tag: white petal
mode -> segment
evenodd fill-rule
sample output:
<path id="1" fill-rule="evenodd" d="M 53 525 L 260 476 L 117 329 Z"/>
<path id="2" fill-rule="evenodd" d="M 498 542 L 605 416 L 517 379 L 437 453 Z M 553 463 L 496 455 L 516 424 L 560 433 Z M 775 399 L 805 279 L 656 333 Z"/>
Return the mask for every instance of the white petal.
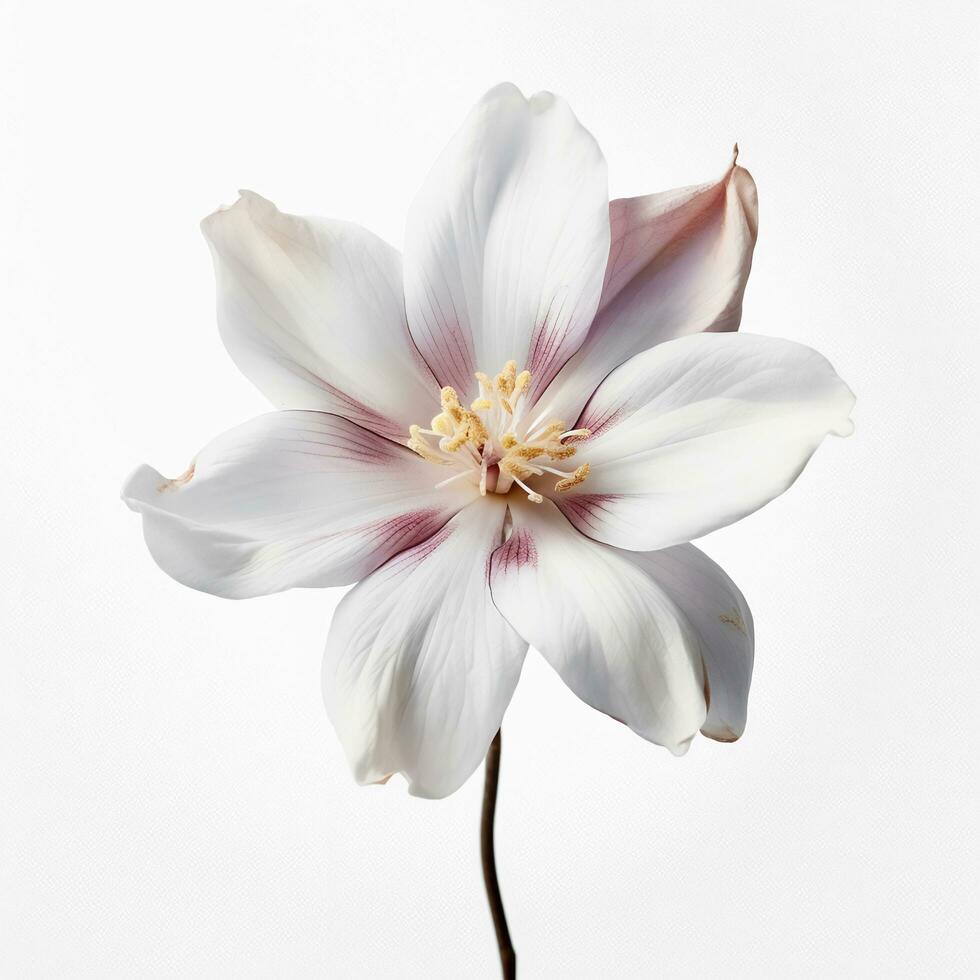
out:
<path id="1" fill-rule="evenodd" d="M 697 638 L 705 672 L 705 685 L 709 701 L 707 718 L 701 728 L 703 734 L 720 741 L 735 741 L 745 729 L 747 705 L 754 655 L 754 630 L 751 612 L 742 594 L 723 570 L 702 552 L 689 544 L 652 552 L 624 552 L 662 588 L 683 614 Z"/>
<path id="2" fill-rule="evenodd" d="M 184 585 L 229 598 L 243 598 L 301 586 L 345 585 L 362 577 L 398 552 L 433 534 L 472 497 L 473 490 L 433 489 L 441 470 L 405 449 L 338 416 L 297 410 L 263 415 L 218 437 L 203 449 L 183 476 L 168 481 L 148 465 L 137 469 L 123 488 L 123 497 L 132 509 L 142 513 L 145 539 L 152 555 L 162 569 Z"/>
<path id="3" fill-rule="evenodd" d="M 411 423 L 426 424 L 437 405 L 437 386 L 411 340 L 405 320 L 400 256 L 393 248 L 365 229 L 345 222 L 315 218 L 303 218 L 279 212 L 271 202 L 245 190 L 236 205 L 213 213 L 201 223 L 215 262 L 219 330 L 226 347 L 238 366 L 278 408 L 319 410 L 339 414 L 399 442 Z"/>
<path id="4" fill-rule="evenodd" d="M 614 200 L 610 204 L 612 239 L 599 311 L 584 344 L 555 380 L 544 398 L 559 418 L 574 419 L 596 387 L 608 373 L 637 353 L 664 341 L 699 332 L 737 331 L 757 233 L 758 205 L 755 185 L 749 172 L 733 163 L 719 181 L 635 198 Z"/>
<path id="5" fill-rule="evenodd" d="M 673 340 L 639 354 L 611 374 L 596 391 L 577 424 L 591 429 L 593 437 L 580 444 L 578 458 L 592 466 L 587 482 L 556 498 L 559 506 L 576 527 L 600 541 L 632 550 L 653 550 L 685 542 L 744 517 L 789 488 L 827 433 L 846 436 L 854 429 L 848 417 L 855 398 L 824 357 L 809 348 L 787 341 L 753 335 L 708 333 Z"/>
<path id="6" fill-rule="evenodd" d="M 405 254 L 405 294 L 411 335 L 440 383 L 454 385 L 462 394 L 474 388 L 473 371 L 496 372 L 511 358 L 534 373 L 534 391 L 540 391 L 584 339 L 598 304 L 609 243 L 608 197 L 605 162 L 593 137 L 581 126 L 565 102 L 546 92 L 527 100 L 512 84 L 495 87 L 478 103 L 434 167 L 413 206 L 407 226 Z"/>
<path id="7" fill-rule="evenodd" d="M 628 725 L 636 733 L 680 755 L 705 721 L 706 710 L 701 659 L 697 637 L 668 593 L 648 574 L 637 557 L 593 541 L 575 531 L 548 500 L 538 505 L 516 500 L 512 505 L 514 525 L 510 539 L 494 553 L 491 563 L 491 590 L 495 604 L 519 633 L 544 655 L 569 687 L 585 702 Z"/>
<path id="8" fill-rule="evenodd" d="M 379 783 L 396 771 L 405 774 L 413 795 L 438 799 L 455 791 L 480 764 L 500 724 L 520 674 L 527 644 L 505 622 L 490 600 L 487 584 L 488 557 L 501 540 L 506 505 L 492 495 L 465 508 L 431 539 L 398 555 L 354 588 L 343 600 L 335 613 L 326 648 L 323 671 L 323 692 L 327 709 L 359 783 Z"/>

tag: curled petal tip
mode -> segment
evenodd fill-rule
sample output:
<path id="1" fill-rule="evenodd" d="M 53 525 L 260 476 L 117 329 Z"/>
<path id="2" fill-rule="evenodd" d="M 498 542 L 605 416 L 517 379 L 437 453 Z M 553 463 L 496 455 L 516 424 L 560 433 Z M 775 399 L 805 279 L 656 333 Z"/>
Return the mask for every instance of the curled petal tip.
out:
<path id="1" fill-rule="evenodd" d="M 209 237 L 209 231 L 221 218 L 235 212 L 246 216 L 273 212 L 277 210 L 274 204 L 257 193 L 248 189 L 243 188 L 238 190 L 239 197 L 231 203 L 221 205 L 201 221 L 201 227 L 206 237 Z"/>
<path id="2" fill-rule="evenodd" d="M 236 204 L 244 204 L 250 207 L 255 207 L 273 211 L 278 210 L 272 202 L 256 192 L 246 188 L 240 188 L 238 192 L 240 196 Z"/>

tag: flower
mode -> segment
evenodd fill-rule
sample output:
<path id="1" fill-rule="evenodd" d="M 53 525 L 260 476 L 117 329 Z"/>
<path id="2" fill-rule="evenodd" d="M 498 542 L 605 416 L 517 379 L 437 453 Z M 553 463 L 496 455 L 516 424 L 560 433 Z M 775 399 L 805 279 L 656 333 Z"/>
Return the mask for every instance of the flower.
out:
<path id="1" fill-rule="evenodd" d="M 564 101 L 546 92 L 529 98 L 503 84 L 481 99 L 436 164 L 409 213 L 404 256 L 356 224 L 287 215 L 251 191 L 202 222 L 216 265 L 220 335 L 237 365 L 279 408 L 216 438 L 176 480 L 141 466 L 124 485 L 123 499 L 142 516 L 146 544 L 158 565 L 184 585 L 237 599 L 293 588 L 356 585 L 340 602 L 329 633 L 322 672 L 325 704 L 359 783 L 383 782 L 400 771 L 416 796 L 442 797 L 456 790 L 479 764 L 501 723 L 531 643 L 582 700 L 680 755 L 699 731 L 722 742 L 737 739 L 744 727 L 753 655 L 753 619 L 742 595 L 721 569 L 687 541 L 749 514 L 789 487 L 827 433 L 847 435 L 853 396 L 823 357 L 798 343 L 736 333 L 756 235 L 757 203 L 753 179 L 734 160 L 718 182 L 610 203 L 603 155 Z"/>

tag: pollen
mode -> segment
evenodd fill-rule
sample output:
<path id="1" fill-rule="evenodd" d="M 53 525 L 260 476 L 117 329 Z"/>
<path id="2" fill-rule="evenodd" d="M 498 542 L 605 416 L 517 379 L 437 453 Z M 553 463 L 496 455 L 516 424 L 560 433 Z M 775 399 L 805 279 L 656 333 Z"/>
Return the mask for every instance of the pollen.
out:
<path id="1" fill-rule="evenodd" d="M 453 419 L 447 413 L 441 413 L 432 419 L 431 424 L 431 428 L 441 435 L 448 436 L 452 436 L 454 433 Z"/>
<path id="2" fill-rule="evenodd" d="M 585 463 L 578 467 L 570 477 L 561 480 L 556 483 L 554 489 L 558 492 L 563 492 L 584 482 L 590 471 L 590 463 Z"/>
<path id="3" fill-rule="evenodd" d="M 570 472 L 549 464 L 575 457 L 579 443 L 589 438 L 589 429 L 568 429 L 566 423 L 551 416 L 547 410 L 539 413 L 528 397 L 533 375 L 527 369 L 518 371 L 517 361 L 511 360 L 493 377 L 483 372 L 474 375 L 479 390 L 466 408 L 455 388 L 447 386 L 440 390 L 441 411 L 432 418 L 428 429 L 415 425 L 410 427 L 407 447 L 429 462 L 460 471 L 435 485 L 440 487 L 466 480 L 479 493 L 495 492 L 505 494 L 517 486 L 533 503 L 542 503 L 544 494 L 529 484 L 547 475 L 558 477 L 553 491 L 561 493 L 582 483 L 590 472 L 586 462 Z"/>

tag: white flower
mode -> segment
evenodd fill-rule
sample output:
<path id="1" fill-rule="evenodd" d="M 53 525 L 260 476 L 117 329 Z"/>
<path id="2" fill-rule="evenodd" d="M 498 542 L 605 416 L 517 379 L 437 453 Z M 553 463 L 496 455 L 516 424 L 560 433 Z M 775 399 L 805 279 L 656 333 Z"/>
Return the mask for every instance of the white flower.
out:
<path id="1" fill-rule="evenodd" d="M 327 640 L 323 677 L 325 703 L 359 782 L 373 783 L 401 771 L 417 796 L 442 797 L 458 788 L 483 759 L 515 688 L 529 642 L 543 654 L 579 698 L 679 754 L 699 731 L 722 742 L 738 738 L 744 727 L 753 653 L 753 622 L 743 596 L 724 573 L 688 541 L 749 514 L 790 486 L 826 433 L 849 434 L 853 396 L 821 355 L 791 342 L 736 333 L 756 232 L 757 204 L 753 180 L 733 162 L 719 182 L 609 203 L 605 162 L 596 143 L 561 99 L 501 85 L 483 97 L 440 158 L 409 213 L 404 257 L 365 229 L 343 222 L 290 216 L 250 191 L 202 223 L 216 263 L 220 333 L 233 359 L 279 409 L 214 439 L 176 480 L 141 466 L 124 485 L 124 500 L 142 515 L 146 543 L 159 566 L 186 586 L 237 599 L 297 587 L 357 585 L 340 603 Z"/>

